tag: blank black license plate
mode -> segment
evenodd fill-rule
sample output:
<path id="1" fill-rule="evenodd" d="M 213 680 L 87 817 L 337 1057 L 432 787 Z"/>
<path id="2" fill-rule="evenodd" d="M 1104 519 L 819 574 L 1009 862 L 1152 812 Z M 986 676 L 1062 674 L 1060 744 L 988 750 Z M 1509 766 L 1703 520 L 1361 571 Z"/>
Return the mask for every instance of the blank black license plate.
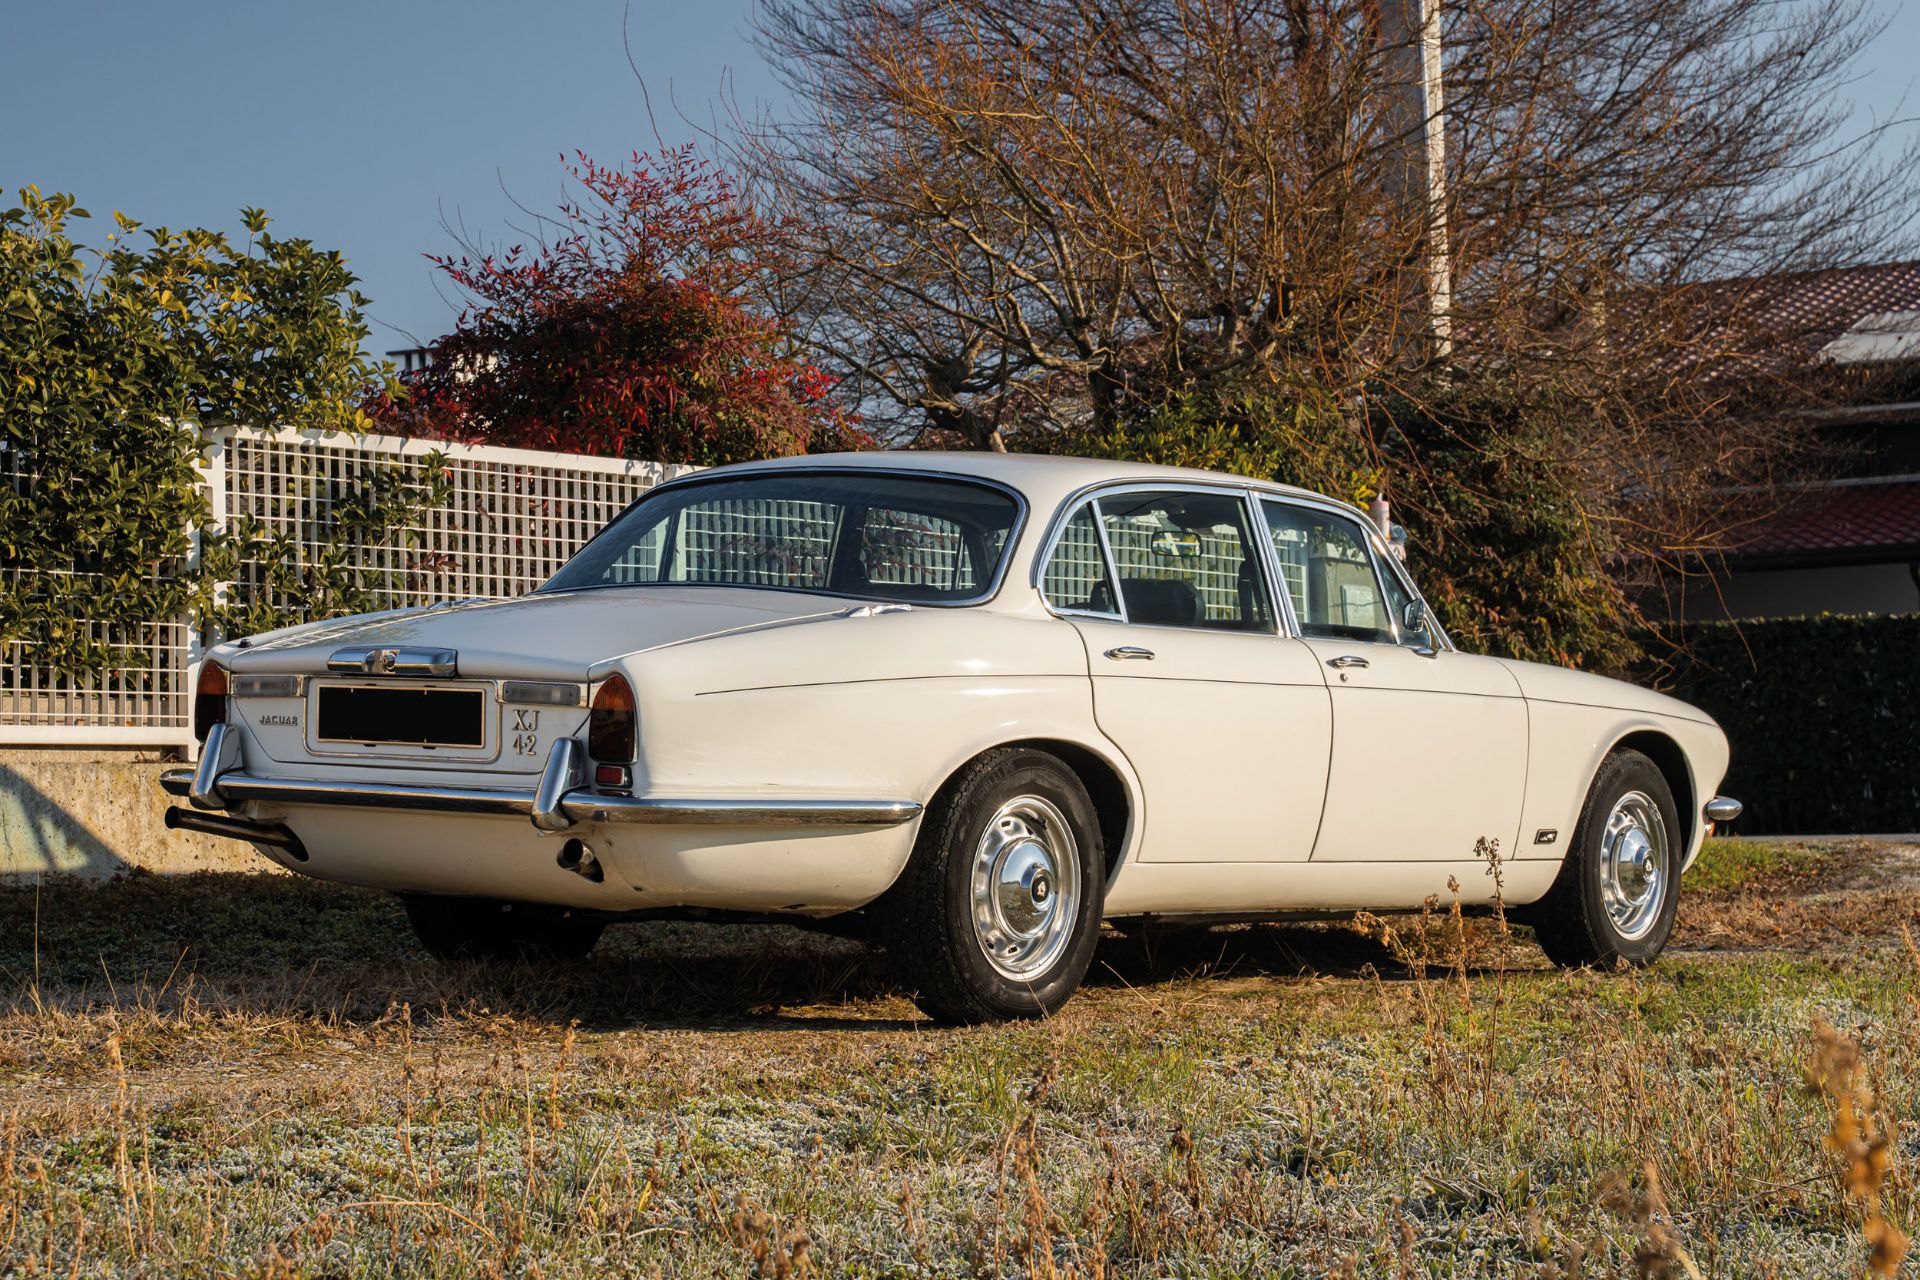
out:
<path id="1" fill-rule="evenodd" d="M 485 692 L 478 689 L 417 689 L 401 687 L 323 686 L 318 687 L 317 736 L 323 741 L 386 745 L 481 748 L 485 741 L 483 719 Z"/>

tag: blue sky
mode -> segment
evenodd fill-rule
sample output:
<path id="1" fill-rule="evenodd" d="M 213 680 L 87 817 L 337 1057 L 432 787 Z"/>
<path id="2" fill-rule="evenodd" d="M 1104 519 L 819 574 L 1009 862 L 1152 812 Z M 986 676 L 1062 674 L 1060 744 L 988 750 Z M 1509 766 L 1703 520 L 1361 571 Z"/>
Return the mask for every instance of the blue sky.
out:
<path id="1" fill-rule="evenodd" d="M 579 148 L 604 161 L 693 136 L 682 116 L 711 120 L 724 93 L 745 107 L 784 100 L 748 35 L 752 0 L 553 0 L 541 4 L 498 0 L 328 0 L 301 4 L 234 0 L 13 2 L 0 11 L 0 74 L 10 117 L 0 131 L 0 199 L 27 182 L 76 194 L 102 225 L 116 207 L 147 223 L 236 229 L 242 204 L 266 207 L 277 231 L 343 250 L 374 300 L 372 348 L 379 351 L 437 337 L 453 319 L 421 254 L 448 248 L 442 217 L 486 235 L 507 236 L 514 211 L 505 191 L 536 210 L 551 207 L 560 190 L 559 153 Z M 1885 6 L 1891 24 L 1864 62 L 1854 94 L 1862 115 L 1920 114 L 1915 52 L 1920 49 L 1920 2 Z M 623 23 L 634 61 L 652 97 L 658 136 L 623 45 Z"/>
<path id="2" fill-rule="evenodd" d="M 533 209 L 551 208 L 561 189 L 560 152 L 580 148 L 604 162 L 654 147 L 656 134 L 622 40 L 623 20 L 663 138 L 678 143 L 694 136 L 682 116 L 707 120 L 727 90 L 745 107 L 778 91 L 747 33 L 752 0 L 623 1 L 353 0 L 97 3 L 0 4 L 0 80 L 9 110 L 0 131 L 0 196 L 9 204 L 24 183 L 76 194 L 103 235 L 115 207 L 150 225 L 239 227 L 238 208 L 258 204 L 274 218 L 273 231 L 344 251 L 374 302 L 372 348 L 383 350 L 437 337 L 453 319 L 421 254 L 450 246 L 441 218 L 502 239 L 516 213 L 503 188 Z"/>

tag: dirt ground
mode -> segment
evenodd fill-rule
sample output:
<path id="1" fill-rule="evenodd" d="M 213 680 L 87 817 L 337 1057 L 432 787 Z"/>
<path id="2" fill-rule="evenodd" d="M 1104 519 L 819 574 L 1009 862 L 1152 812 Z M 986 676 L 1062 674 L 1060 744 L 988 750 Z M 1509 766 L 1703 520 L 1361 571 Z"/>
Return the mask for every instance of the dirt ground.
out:
<path id="1" fill-rule="evenodd" d="M 1920 1133 L 1920 846 L 1857 841 L 1790 844 L 1716 841 L 1688 881 L 1670 953 L 1644 972 L 1567 974 L 1548 967 L 1524 930 L 1438 912 L 1369 926 L 1265 926 L 1104 939 L 1084 993 L 1048 1023 L 955 1030 L 927 1024 L 861 945 L 780 928 L 620 926 L 580 965 L 442 968 L 420 954 L 390 898 L 286 877 L 203 876 L 0 889 L 0 1277 L 91 1275 L 747 1275 L 1298 1276 L 1859 1275 L 1915 1227 Z"/>

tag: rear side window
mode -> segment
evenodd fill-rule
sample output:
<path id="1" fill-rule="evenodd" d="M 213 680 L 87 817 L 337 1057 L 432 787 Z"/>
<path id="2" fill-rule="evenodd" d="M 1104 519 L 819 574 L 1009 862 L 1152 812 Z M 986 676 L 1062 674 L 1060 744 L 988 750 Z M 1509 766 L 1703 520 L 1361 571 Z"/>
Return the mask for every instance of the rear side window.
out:
<path id="1" fill-rule="evenodd" d="M 1227 630 L 1273 631 L 1274 624 L 1264 576 L 1255 557 L 1244 502 L 1236 495 L 1182 491 L 1107 494 L 1098 499 L 1098 509 L 1111 551 L 1128 622 Z"/>

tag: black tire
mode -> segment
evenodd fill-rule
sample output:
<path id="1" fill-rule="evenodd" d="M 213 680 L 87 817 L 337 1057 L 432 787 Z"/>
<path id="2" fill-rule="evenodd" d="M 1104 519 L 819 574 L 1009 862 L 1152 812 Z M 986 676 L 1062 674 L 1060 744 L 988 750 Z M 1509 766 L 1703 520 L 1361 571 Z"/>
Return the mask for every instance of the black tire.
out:
<path id="1" fill-rule="evenodd" d="M 604 931 L 606 922 L 558 907 L 505 902 L 493 899 L 419 894 L 401 894 L 407 915 L 420 944 L 436 959 L 450 963 L 465 961 L 544 962 L 581 959 L 590 953 Z"/>
<path id="2" fill-rule="evenodd" d="M 1671 934 L 1678 906 L 1680 871 L 1688 839 L 1665 776 L 1649 758 L 1634 750 L 1621 750 L 1607 757 L 1596 774 L 1560 873 L 1548 894 L 1527 913 L 1546 956 L 1560 967 L 1609 967 L 1648 965 L 1659 955 Z M 1608 824 L 1617 804 L 1635 794 L 1652 799 L 1664 823 L 1666 843 L 1659 902 L 1649 909 L 1646 923 L 1624 933 L 1608 906 L 1607 882 L 1610 854 L 1606 843 Z"/>
<path id="3" fill-rule="evenodd" d="M 965 766 L 946 786 L 925 815 L 914 851 L 900 878 L 868 913 L 896 972 L 923 1010 L 940 1022 L 963 1025 L 1051 1015 L 1074 994 L 1089 967 L 1099 933 L 1104 897 L 1105 854 L 1093 805 L 1078 777 L 1055 757 L 1034 749 L 1004 748 L 988 752 Z M 991 961 L 973 921 L 973 883 L 976 854 L 988 834 L 990 821 L 1007 805 L 1036 798 L 1051 806 L 1069 826 L 1078 876 L 1070 910 L 1047 928 L 1059 936 L 1057 957 L 1021 979 L 1010 978 Z M 1064 910 L 1057 895 L 1054 910 Z"/>

